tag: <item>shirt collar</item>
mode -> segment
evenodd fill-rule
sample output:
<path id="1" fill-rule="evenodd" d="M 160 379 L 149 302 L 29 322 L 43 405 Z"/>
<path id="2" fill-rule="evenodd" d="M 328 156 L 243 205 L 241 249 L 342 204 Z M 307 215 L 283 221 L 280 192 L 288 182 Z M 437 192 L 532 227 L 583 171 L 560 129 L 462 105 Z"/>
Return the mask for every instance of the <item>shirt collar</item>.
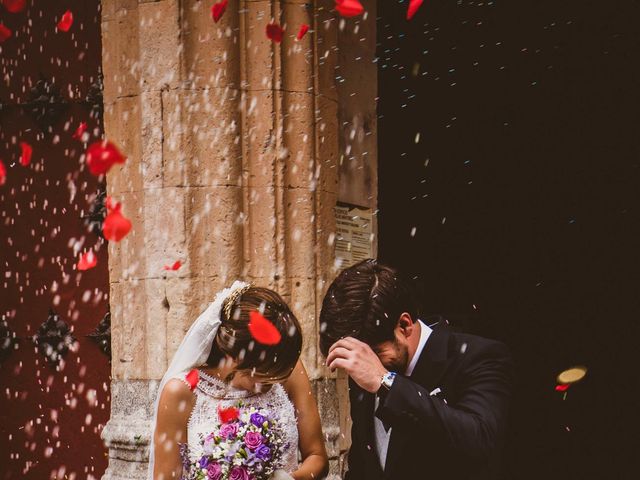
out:
<path id="1" fill-rule="evenodd" d="M 406 376 L 411 376 L 419 358 L 422 352 L 429 337 L 434 330 L 428 326 L 419 319 L 417 321 L 420 326 L 420 337 L 418 345 L 416 350 L 410 361 L 405 373 Z"/>

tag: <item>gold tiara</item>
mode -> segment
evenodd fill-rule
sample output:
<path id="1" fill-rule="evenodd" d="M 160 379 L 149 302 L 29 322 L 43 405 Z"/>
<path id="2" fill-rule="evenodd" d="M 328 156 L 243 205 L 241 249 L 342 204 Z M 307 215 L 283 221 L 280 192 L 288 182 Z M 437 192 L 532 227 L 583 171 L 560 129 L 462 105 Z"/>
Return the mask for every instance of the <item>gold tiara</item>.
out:
<path id="1" fill-rule="evenodd" d="M 224 311 L 227 320 L 230 320 L 233 306 L 236 301 L 240 297 L 253 286 L 249 284 L 245 286 L 237 289 L 232 292 L 227 298 L 225 302 Z"/>

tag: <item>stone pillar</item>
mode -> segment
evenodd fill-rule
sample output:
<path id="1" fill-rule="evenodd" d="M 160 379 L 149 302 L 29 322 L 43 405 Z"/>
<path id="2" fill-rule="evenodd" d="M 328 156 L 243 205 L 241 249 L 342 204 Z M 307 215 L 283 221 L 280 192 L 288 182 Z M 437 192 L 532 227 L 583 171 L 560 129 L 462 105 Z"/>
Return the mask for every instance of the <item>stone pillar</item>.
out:
<path id="1" fill-rule="evenodd" d="M 338 21 L 338 80 L 337 87 L 339 102 L 339 160 L 338 164 L 339 174 L 338 201 L 343 203 L 370 209 L 373 214 L 372 221 L 372 256 L 377 257 L 377 194 L 378 190 L 377 135 L 377 100 L 378 96 L 376 46 L 376 2 L 363 3 L 367 9 L 362 17 L 348 21 L 343 19 Z M 341 434 L 338 440 L 340 473 L 346 470 L 345 454 L 351 442 L 351 420 L 349 415 L 350 407 L 348 392 L 348 377 L 340 370 L 335 381 L 337 408 L 340 413 L 339 422 Z"/>
<path id="2" fill-rule="evenodd" d="M 339 189 L 339 93 L 335 83 L 338 55 L 338 23 L 330 0 L 303 1 L 231 0 L 221 21 L 214 25 L 210 15 L 211 2 L 196 0 L 102 0 L 102 10 L 105 134 L 127 154 L 128 161 L 108 174 L 108 193 L 123 204 L 123 213 L 133 221 L 133 230 L 122 242 L 109 244 L 113 358 L 111 418 L 102 433 L 111 455 L 104 479 L 145 479 L 152 404 L 159 380 L 188 327 L 219 290 L 238 277 L 272 288 L 283 294 L 302 323 L 305 338 L 302 358 L 310 374 L 320 406 L 334 474 L 340 472 L 339 457 L 344 450 L 345 391 L 324 368 L 318 350 L 318 312 L 327 283 L 334 277 L 334 211 Z M 287 30 L 281 44 L 272 43 L 265 35 L 265 26 L 274 19 Z M 347 116 L 355 129 L 368 128 L 352 107 Z M 303 22 L 312 29 L 300 42 L 294 37 Z M 184 264 L 178 271 L 166 272 L 162 267 L 179 259 Z M 361 94 L 359 101 L 368 105 L 367 115 L 376 108 L 373 99 Z M 375 47 L 375 35 L 365 42 Z M 342 137 L 351 128 L 343 124 Z"/>

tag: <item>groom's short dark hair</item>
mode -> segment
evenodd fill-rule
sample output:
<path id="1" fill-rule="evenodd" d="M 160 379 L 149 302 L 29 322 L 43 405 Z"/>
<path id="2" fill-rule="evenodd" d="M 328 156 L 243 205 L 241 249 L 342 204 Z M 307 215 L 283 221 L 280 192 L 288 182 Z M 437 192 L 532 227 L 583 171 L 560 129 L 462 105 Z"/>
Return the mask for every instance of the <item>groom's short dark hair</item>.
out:
<path id="1" fill-rule="evenodd" d="M 320 346 L 322 353 L 326 356 L 331 345 L 338 340 L 347 336 L 351 336 L 372 345 L 394 339 L 394 330 L 401 314 L 407 312 L 415 322 L 418 312 L 418 302 L 411 284 L 397 269 L 379 263 L 373 259 L 367 259 L 342 271 L 330 286 L 324 298 L 320 315 Z"/>

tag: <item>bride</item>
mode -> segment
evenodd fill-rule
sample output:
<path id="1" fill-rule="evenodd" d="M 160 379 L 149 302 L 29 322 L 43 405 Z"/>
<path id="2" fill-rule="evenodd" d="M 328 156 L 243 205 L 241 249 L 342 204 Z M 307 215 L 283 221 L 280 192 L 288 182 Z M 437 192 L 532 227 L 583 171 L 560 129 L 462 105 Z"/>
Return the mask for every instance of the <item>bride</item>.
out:
<path id="1" fill-rule="evenodd" d="M 267 409 L 275 413 L 283 438 L 280 465 L 271 478 L 276 479 L 318 479 L 327 474 L 328 464 L 318 411 L 307 374 L 299 358 L 302 342 L 300 324 L 278 293 L 236 281 L 232 286 L 218 293 L 215 300 L 195 322 L 185 336 L 159 386 L 149 464 L 149 480 L 181 479 L 190 464 L 198 465 L 198 459 L 203 458 L 203 438 L 212 431 L 212 422 L 218 419 L 219 413 L 232 409 L 234 405 Z M 249 326 L 252 312 L 260 312 L 277 330 L 276 335 L 282 339 L 278 342 L 258 342 L 252 337 Z M 212 468 L 201 470 L 202 478 L 217 480 L 222 478 L 217 464 Z M 229 478 L 248 479 L 246 472 L 230 472 Z M 205 459 L 199 466 L 208 467 Z"/>

